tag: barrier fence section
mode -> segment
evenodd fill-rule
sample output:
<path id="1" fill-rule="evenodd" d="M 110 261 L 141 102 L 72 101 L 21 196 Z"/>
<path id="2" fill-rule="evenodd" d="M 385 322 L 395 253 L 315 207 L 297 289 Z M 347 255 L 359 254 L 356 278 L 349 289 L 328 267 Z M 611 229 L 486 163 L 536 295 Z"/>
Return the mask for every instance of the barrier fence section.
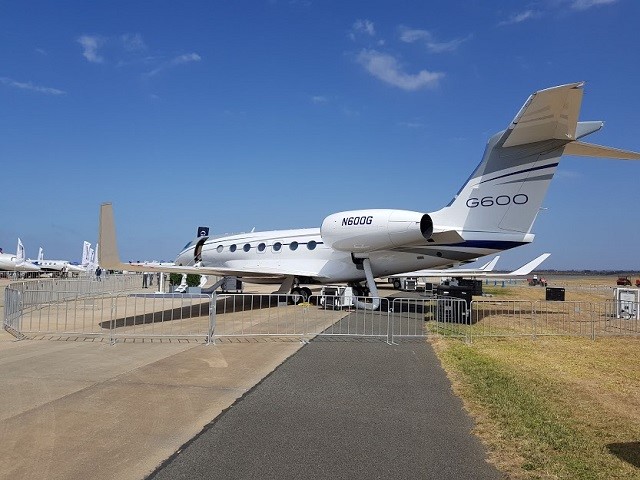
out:
<path id="1" fill-rule="evenodd" d="M 473 300 L 470 321 L 467 327 L 467 338 L 471 341 L 473 337 L 504 337 L 527 336 L 534 338 L 541 336 L 580 336 L 592 338 L 611 336 L 640 336 L 639 302 L 619 301 L 591 302 L 567 301 Z"/>
<path id="2" fill-rule="evenodd" d="M 4 328 L 18 338 L 71 336 L 107 339 L 112 343 L 126 339 L 184 339 L 214 343 L 220 340 L 247 337 L 292 337 L 304 342 L 315 336 L 356 337 L 382 340 L 389 343 L 435 335 L 459 338 L 469 342 L 476 338 L 493 337 L 531 337 L 567 335 L 593 338 L 617 335 L 640 335 L 639 305 L 632 302 L 600 302 L 527 301 L 484 299 L 471 302 L 470 309 L 465 300 L 453 298 L 385 298 L 375 299 L 364 297 L 345 300 L 341 297 L 312 296 L 309 303 L 295 305 L 292 296 L 271 294 L 181 294 L 151 293 L 140 289 L 138 275 L 129 280 L 126 275 L 107 282 L 65 280 L 20 282 L 6 287 Z M 358 300 L 361 308 L 355 308 L 353 300 Z"/>
<path id="3" fill-rule="evenodd" d="M 5 291 L 5 329 L 20 338 L 69 337 L 95 338 L 108 339 L 111 343 L 130 338 L 160 338 L 185 339 L 209 342 L 237 337 L 293 337 L 303 341 L 318 336 L 377 338 L 392 343 L 395 339 L 425 336 L 440 317 L 443 324 L 467 314 L 465 301 L 454 299 L 372 299 L 367 297 L 355 298 L 370 308 L 356 309 L 351 302 L 346 307 L 340 303 L 345 299 L 328 296 L 313 296 L 308 303 L 296 305 L 291 295 L 229 294 L 177 294 L 149 293 L 141 291 L 137 283 L 126 283 L 113 291 L 99 291 L 99 287 L 82 283 L 56 282 L 47 286 L 32 282 L 10 285 Z M 434 329 L 452 333 L 452 329 L 441 326 Z"/>

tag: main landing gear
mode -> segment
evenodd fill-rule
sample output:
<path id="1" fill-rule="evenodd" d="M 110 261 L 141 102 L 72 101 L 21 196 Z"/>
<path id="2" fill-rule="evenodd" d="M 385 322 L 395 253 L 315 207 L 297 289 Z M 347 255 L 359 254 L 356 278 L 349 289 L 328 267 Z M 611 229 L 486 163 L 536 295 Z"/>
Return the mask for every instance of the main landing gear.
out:
<path id="1" fill-rule="evenodd" d="M 289 302 L 295 305 L 308 302 L 312 294 L 311 290 L 309 288 L 296 286 L 291 290 L 289 298 Z"/>

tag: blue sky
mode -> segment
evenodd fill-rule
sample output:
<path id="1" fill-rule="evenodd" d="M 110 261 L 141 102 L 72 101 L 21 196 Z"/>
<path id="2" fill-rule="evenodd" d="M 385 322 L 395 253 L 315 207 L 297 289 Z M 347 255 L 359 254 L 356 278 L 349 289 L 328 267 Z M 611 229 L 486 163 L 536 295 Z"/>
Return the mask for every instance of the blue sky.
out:
<path id="1" fill-rule="evenodd" d="M 445 206 L 477 164 L 490 135 L 506 127 L 531 92 L 559 84 L 586 80 L 581 120 L 605 120 L 606 126 L 587 141 L 640 152 L 640 37 L 638 33 L 640 3 L 632 0 L 579 0 L 423 2 L 269 1 L 258 2 L 0 1 L 0 170 L 3 198 L 0 220 L 0 247 L 13 252 L 19 235 L 32 259 L 42 244 L 46 258 L 79 259 L 83 240 L 96 241 L 99 203 L 113 201 L 122 260 L 172 259 L 202 224 L 219 233 L 319 226 L 325 216 L 339 211 L 364 208 L 393 208 L 430 212 Z M 512 268 L 545 251 L 553 253 L 543 266 L 560 269 L 640 269 L 639 163 L 564 156 L 534 228 L 535 243 L 504 253 L 498 267 Z"/>

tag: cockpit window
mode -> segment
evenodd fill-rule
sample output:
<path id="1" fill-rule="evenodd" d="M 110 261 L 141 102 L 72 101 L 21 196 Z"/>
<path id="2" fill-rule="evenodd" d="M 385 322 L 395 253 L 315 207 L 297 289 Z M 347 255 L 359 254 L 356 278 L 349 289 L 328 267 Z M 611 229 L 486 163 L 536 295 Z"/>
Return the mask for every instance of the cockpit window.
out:
<path id="1" fill-rule="evenodd" d="M 192 245 L 192 241 L 189 241 L 183 248 L 182 250 L 186 250 L 188 248 Z"/>

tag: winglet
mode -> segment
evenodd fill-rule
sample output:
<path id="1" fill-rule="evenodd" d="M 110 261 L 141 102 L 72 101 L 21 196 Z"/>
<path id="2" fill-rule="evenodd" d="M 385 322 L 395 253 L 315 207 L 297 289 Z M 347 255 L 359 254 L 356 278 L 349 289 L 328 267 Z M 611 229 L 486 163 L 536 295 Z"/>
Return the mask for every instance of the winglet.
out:
<path id="1" fill-rule="evenodd" d="M 523 276 L 527 275 L 536 268 L 543 262 L 552 254 L 549 253 L 545 253 L 519 268 L 518 269 L 503 275 L 506 276 Z"/>
<path id="2" fill-rule="evenodd" d="M 480 266 L 480 270 L 485 272 L 489 272 L 493 271 L 494 268 L 498 261 L 500 257 L 498 254 L 496 257 L 492 259 L 492 260 L 481 267 Z"/>

